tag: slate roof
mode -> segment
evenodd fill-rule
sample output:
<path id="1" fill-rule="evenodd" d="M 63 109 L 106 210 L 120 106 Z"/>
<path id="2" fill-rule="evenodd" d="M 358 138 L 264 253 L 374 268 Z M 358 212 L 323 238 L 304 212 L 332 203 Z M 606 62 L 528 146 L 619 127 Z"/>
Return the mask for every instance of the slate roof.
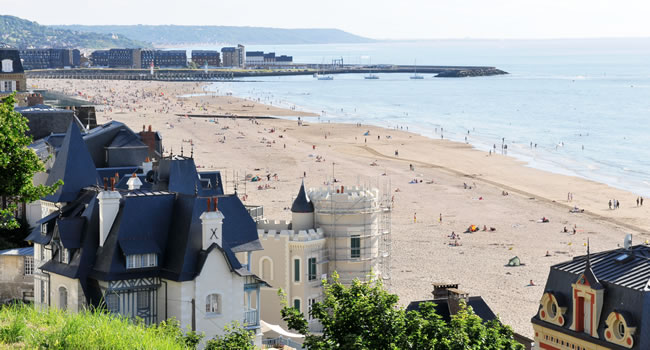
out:
<path id="1" fill-rule="evenodd" d="M 19 50 L 13 49 L 0 49 L 0 61 L 7 59 L 11 59 L 13 64 L 13 72 L 8 73 L 4 72 L 0 69 L 0 74 L 8 74 L 25 73 L 20 59 Z"/>
<path id="2" fill-rule="evenodd" d="M 24 247 L 22 248 L 17 248 L 2 250 L 0 250 L 0 256 L 33 256 L 34 252 L 34 248 L 32 247 Z"/>
<path id="3" fill-rule="evenodd" d="M 406 309 L 408 311 L 419 311 L 421 303 L 432 302 L 435 304 L 434 308 L 439 316 L 440 315 L 445 322 L 451 322 L 451 316 L 447 299 L 437 299 L 433 300 L 414 301 L 409 304 Z M 470 296 L 466 305 L 472 307 L 474 313 L 480 317 L 484 321 L 490 321 L 496 319 L 496 316 L 484 300 L 479 296 Z"/>
<path id="4" fill-rule="evenodd" d="M 71 122 L 75 123 L 82 129 L 83 125 L 77 118 L 72 110 L 60 109 L 41 104 L 39 105 L 24 107 L 16 107 L 15 110 L 28 119 L 28 123 L 29 129 L 26 133 L 31 136 L 36 140 L 46 137 L 53 133 L 58 133 L 65 134 Z"/>
<path id="5" fill-rule="evenodd" d="M 632 349 L 650 349 L 650 246 L 646 245 L 631 246 L 628 250 L 623 248 L 591 254 L 576 257 L 572 260 L 551 266 L 544 293 L 551 292 L 557 297 L 566 300 L 565 326 L 561 327 L 542 321 L 536 312 L 531 322 L 579 338 L 584 339 L 611 349 L 624 349 L 623 347 L 604 341 L 605 321 L 609 314 L 614 311 L 625 313 L 625 318 L 637 326 Z M 573 321 L 572 286 L 587 269 L 588 264 L 604 290 L 604 298 L 599 325 L 597 330 L 599 339 L 594 338 L 584 333 L 571 331 L 569 327 Z"/>
<path id="6" fill-rule="evenodd" d="M 304 187 L 304 181 L 303 181 L 300 188 L 299 192 L 293 203 L 291 207 L 291 211 L 297 213 L 313 213 L 314 209 L 313 204 L 307 196 Z"/>
<path id="7" fill-rule="evenodd" d="M 76 124 L 71 123 L 64 139 L 62 147 L 57 156 L 46 182 L 47 187 L 62 179 L 65 183 L 53 194 L 45 197 L 44 199 L 51 202 L 69 202 L 75 199 L 83 187 L 94 185 L 100 183 L 98 175 L 91 157 L 81 136 L 79 129 Z"/>

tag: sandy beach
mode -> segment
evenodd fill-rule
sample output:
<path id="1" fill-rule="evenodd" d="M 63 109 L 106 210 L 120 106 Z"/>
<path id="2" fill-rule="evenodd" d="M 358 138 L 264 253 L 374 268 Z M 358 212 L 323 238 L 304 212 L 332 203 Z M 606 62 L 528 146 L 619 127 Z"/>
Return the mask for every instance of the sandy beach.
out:
<path id="1" fill-rule="evenodd" d="M 225 92 L 204 95 L 203 84 L 122 81 L 40 80 L 28 84 L 73 95 L 106 106 L 97 114 L 98 124 L 114 119 L 123 122 L 135 130 L 150 125 L 161 133 L 165 150 L 189 155 L 192 149 L 197 165 L 203 168 L 221 170 L 229 192 L 234 191 L 234 177 L 241 179 L 247 174 L 261 175 L 263 182 L 239 182 L 237 192 L 250 204 L 264 205 L 265 217 L 272 219 L 290 219 L 289 208 L 304 175 L 306 187 L 319 187 L 335 178 L 344 186 L 360 184 L 384 185 L 390 183 L 394 202 L 392 218 L 393 246 L 390 290 L 398 295 L 403 306 L 414 300 L 431 299 L 432 282 L 454 282 L 472 295 L 481 295 L 504 322 L 522 334 L 532 337 L 531 317 L 536 313 L 550 266 L 586 253 L 586 243 L 589 238 L 592 252 L 613 249 L 623 244 L 624 235 L 632 232 L 635 245 L 650 239 L 646 229 L 650 224 L 650 203 L 637 208 L 635 194 L 583 179 L 536 170 L 510 157 L 475 150 L 466 144 L 428 138 L 411 133 L 364 125 L 317 123 L 315 118 L 305 118 L 302 126 L 295 120 L 280 119 L 188 118 L 188 114 L 311 117 L 315 114 L 270 106 L 232 96 L 224 96 Z M 516 255 L 524 265 L 517 267 L 504 266 Z M 620 209 L 609 210 L 608 199 L 620 200 Z M 460 235 L 459 246 L 452 245 L 451 232 Z M 462 233 L 471 225 L 478 225 L 480 232 Z M 570 213 L 574 206 L 586 210 L 581 213 Z M 266 174 L 277 174 L 277 179 L 266 180 Z M 573 193 L 573 201 L 568 201 L 568 192 Z M 550 219 L 547 223 L 539 222 L 542 217 Z"/>

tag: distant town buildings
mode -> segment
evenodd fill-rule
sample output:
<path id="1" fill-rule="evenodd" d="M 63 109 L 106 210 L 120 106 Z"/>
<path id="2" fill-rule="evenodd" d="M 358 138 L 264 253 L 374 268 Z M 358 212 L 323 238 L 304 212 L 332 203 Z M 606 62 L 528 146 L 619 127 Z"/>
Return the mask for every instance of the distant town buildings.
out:
<path id="1" fill-rule="evenodd" d="M 623 248 L 591 254 L 587 250 L 587 255 L 576 257 L 572 260 L 552 266 L 540 302 L 538 311 L 532 318 L 535 342 L 539 349 L 601 350 L 650 349 L 650 246 L 646 245 L 631 246 L 631 238 L 629 243 Z"/>
<path id="2" fill-rule="evenodd" d="M 68 67 L 72 68 L 80 66 L 81 55 L 79 49 L 61 49 L 51 48 L 49 49 L 28 49 L 20 50 L 20 57 L 21 57 L 24 69 L 28 70 L 39 69 L 56 69 Z"/>
<path id="3" fill-rule="evenodd" d="M 277 56 L 274 52 L 266 53 L 262 52 L 264 51 L 251 51 L 246 53 L 246 66 L 250 67 L 267 66 L 274 66 L 289 65 L 293 63 L 293 59 L 292 56 L 285 56 L 287 55 Z"/>
<path id="4" fill-rule="evenodd" d="M 241 44 L 236 47 L 224 47 L 221 49 L 223 66 L 226 67 L 244 67 L 246 63 L 246 59 L 245 47 Z"/>
<path id="5" fill-rule="evenodd" d="M 221 66 L 220 52 L 215 50 L 192 50 L 191 55 L 191 59 L 193 63 L 200 67 L 203 67 L 207 66 L 208 68 L 217 67 Z"/>
<path id="6" fill-rule="evenodd" d="M 0 98 L 4 97 L 15 91 L 26 91 L 26 79 L 20 57 L 19 51 L 14 49 L 0 49 Z"/>
<path id="7" fill-rule="evenodd" d="M 122 68 L 141 69 L 148 69 L 153 62 L 155 67 L 166 68 L 185 68 L 187 65 L 187 55 L 185 50 L 159 50 L 137 49 L 111 49 L 109 50 L 96 50 L 91 55 L 92 65 L 96 67 Z"/>

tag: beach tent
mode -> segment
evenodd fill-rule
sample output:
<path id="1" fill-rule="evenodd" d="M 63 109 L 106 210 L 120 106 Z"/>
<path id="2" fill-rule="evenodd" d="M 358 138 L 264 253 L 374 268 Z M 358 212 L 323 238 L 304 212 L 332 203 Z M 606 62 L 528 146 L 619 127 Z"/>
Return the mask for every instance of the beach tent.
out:
<path id="1" fill-rule="evenodd" d="M 508 266 L 519 266 L 521 265 L 520 258 L 519 260 L 518 256 L 514 256 L 516 257 L 511 258 L 508 263 Z"/>

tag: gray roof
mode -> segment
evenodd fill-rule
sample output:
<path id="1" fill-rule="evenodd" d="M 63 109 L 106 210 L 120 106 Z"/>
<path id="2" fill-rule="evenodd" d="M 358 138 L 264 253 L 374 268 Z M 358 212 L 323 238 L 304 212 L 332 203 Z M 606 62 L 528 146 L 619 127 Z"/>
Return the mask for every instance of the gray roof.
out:
<path id="1" fill-rule="evenodd" d="M 0 74 L 8 74 L 23 73 L 24 71 L 20 57 L 19 50 L 13 49 L 0 49 L 0 61 L 7 59 L 11 59 L 13 64 L 13 72 L 7 73 L 3 72 L 0 68 Z"/>
<path id="2" fill-rule="evenodd" d="M 0 250 L 0 256 L 33 256 L 34 252 L 34 248 L 32 247 L 24 247 L 22 248 L 17 248 L 2 250 Z"/>
<path id="3" fill-rule="evenodd" d="M 300 188 L 299 192 L 292 205 L 291 211 L 297 213 L 310 213 L 314 212 L 313 204 L 307 196 L 304 187 L 304 180 Z"/>

